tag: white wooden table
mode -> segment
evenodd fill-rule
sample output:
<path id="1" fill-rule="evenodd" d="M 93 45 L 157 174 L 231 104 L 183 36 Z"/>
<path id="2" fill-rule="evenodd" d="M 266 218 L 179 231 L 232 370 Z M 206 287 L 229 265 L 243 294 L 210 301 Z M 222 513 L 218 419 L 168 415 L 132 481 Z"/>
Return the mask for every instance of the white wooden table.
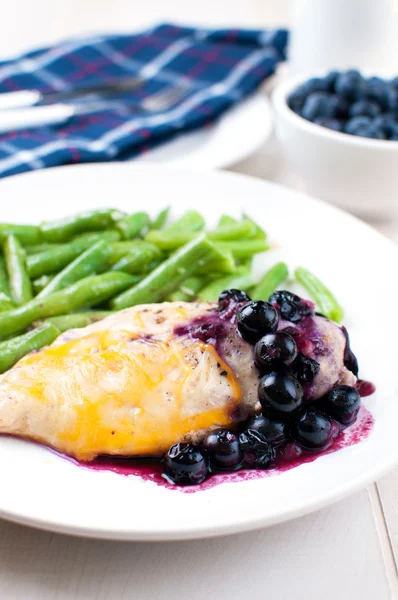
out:
<path id="1" fill-rule="evenodd" d="M 365 490 L 331 507 L 296 521 L 257 532 L 213 540 L 177 543 L 122 543 L 85 540 L 47 533 L 0 521 L 0 600 L 175 600 L 179 599 L 259 600 L 265 598 L 272 600 L 386 600 L 398 598 L 398 469 Z M 147 0 L 143 2 L 123 0 L 3 0 L 0 24 L 0 55 L 18 52 L 28 47 L 48 43 L 60 38 L 93 30 L 99 31 L 133 29 L 156 20 L 175 20 L 216 25 L 262 26 L 289 22 L 289 0 L 205 0 L 195 3 L 184 0 Z M 279 154 L 275 143 L 271 142 L 248 159 L 235 166 L 233 170 L 301 188 L 301 182 L 295 178 Z M 378 228 L 398 242 L 398 222 L 378 223 Z"/>

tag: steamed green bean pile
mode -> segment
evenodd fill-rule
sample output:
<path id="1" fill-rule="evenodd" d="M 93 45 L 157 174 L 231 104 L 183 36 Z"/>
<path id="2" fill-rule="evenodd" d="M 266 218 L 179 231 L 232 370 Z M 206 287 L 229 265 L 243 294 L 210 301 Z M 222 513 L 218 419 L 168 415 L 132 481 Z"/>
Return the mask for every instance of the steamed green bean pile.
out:
<path id="1" fill-rule="evenodd" d="M 255 255 L 270 250 L 267 236 L 260 226 L 245 214 L 240 220 L 223 214 L 215 227 L 207 229 L 203 215 L 190 209 L 173 222 L 169 222 L 169 208 L 163 209 L 154 219 L 142 211 L 126 214 L 111 207 L 85 212 L 38 225 L 0 224 L 0 372 L 4 372 L 28 353 L 51 343 L 66 329 L 82 327 L 101 319 L 115 311 L 139 304 L 166 301 L 215 301 L 223 290 L 233 288 L 245 290 L 254 298 L 266 299 L 289 278 L 286 263 L 278 263 L 270 268 L 259 281 L 253 277 L 252 262 Z M 296 278 L 329 317 L 341 320 L 342 310 L 328 289 L 309 271 L 300 266 L 295 272 Z"/>

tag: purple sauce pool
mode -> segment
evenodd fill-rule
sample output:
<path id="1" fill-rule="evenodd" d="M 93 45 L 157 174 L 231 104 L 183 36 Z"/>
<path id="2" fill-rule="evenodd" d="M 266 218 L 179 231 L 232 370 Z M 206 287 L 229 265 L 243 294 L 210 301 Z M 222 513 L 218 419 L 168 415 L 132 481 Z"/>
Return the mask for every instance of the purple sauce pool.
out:
<path id="1" fill-rule="evenodd" d="M 166 488 L 186 493 L 191 493 L 206 490 L 223 483 L 253 480 L 282 473 L 303 464 L 312 462 L 319 457 L 356 444 L 367 438 L 373 428 L 374 420 L 370 412 L 362 405 L 355 423 L 348 428 L 340 431 L 336 428 L 336 436 L 332 444 L 327 449 L 320 453 L 306 452 L 293 442 L 286 445 L 278 455 L 275 467 L 267 470 L 241 470 L 236 472 L 216 474 L 211 476 L 199 485 L 186 487 L 173 485 L 162 476 L 162 470 L 160 462 L 152 459 L 132 459 L 114 458 L 107 456 L 98 457 L 95 461 L 83 464 L 73 460 L 77 465 L 96 471 L 110 471 L 120 475 L 140 477 L 143 481 L 151 481 Z"/>
<path id="2" fill-rule="evenodd" d="M 376 388 L 374 384 L 368 381 L 359 379 L 356 384 L 356 388 L 361 397 L 365 397 L 370 395 L 374 393 L 376 390 Z"/>

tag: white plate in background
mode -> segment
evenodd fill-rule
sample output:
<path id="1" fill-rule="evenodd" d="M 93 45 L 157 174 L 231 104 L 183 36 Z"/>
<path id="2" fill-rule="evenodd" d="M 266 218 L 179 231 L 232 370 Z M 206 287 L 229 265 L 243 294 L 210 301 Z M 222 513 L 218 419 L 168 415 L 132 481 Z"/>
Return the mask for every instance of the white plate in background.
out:
<path id="1" fill-rule="evenodd" d="M 165 164 L 169 166 L 193 169 L 211 169 L 228 167 L 247 157 L 258 149 L 270 136 L 272 132 L 272 116 L 269 102 L 264 93 L 258 92 L 230 109 L 213 124 L 197 131 L 182 134 L 175 138 L 144 154 L 138 156 L 134 161 Z"/>

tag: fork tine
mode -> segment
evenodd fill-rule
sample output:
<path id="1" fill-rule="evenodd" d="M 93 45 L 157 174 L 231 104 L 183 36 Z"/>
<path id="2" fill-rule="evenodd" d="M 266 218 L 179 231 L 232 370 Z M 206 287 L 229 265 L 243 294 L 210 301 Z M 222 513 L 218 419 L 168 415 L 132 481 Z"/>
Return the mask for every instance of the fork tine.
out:
<path id="1" fill-rule="evenodd" d="M 170 107 L 181 99 L 186 95 L 186 91 L 180 88 L 167 88 L 166 90 L 162 90 L 146 98 L 141 104 L 144 109 L 155 112 L 155 111 L 164 110 Z"/>

